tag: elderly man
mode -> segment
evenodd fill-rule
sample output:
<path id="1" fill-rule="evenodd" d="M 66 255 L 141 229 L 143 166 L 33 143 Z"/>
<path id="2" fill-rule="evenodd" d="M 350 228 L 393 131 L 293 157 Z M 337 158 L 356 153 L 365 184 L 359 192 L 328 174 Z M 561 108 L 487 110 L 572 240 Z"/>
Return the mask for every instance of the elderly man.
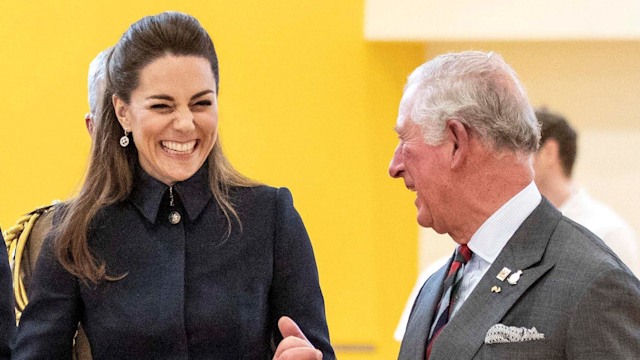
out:
<path id="1" fill-rule="evenodd" d="M 99 106 L 102 99 L 100 98 L 104 96 L 105 80 L 104 82 L 105 72 L 105 62 L 113 47 L 110 47 L 97 54 L 95 58 L 91 62 L 89 66 L 88 77 L 88 101 L 90 109 L 90 112 L 85 114 L 85 124 L 91 136 L 93 133 L 93 123 L 95 116 L 100 110 Z"/>
<path id="2" fill-rule="evenodd" d="M 449 235 L 459 245 L 451 261 L 427 280 L 415 303 L 401 347 L 400 359 L 561 359 L 625 359 L 640 358 L 640 282 L 601 240 L 589 231 L 566 218 L 541 196 L 533 181 L 532 160 L 540 138 L 540 128 L 523 88 L 515 73 L 498 55 L 492 53 L 466 52 L 440 56 L 416 69 L 410 77 L 401 102 L 396 128 L 400 141 L 389 168 L 390 175 L 404 180 L 406 187 L 415 192 L 419 224 Z"/>
<path id="3" fill-rule="evenodd" d="M 640 359 L 640 282 L 601 240 L 583 227 L 566 218 L 541 195 L 533 181 L 532 158 L 538 147 L 540 128 L 523 88 L 513 70 L 495 53 L 465 52 L 439 56 L 416 69 L 409 78 L 400 106 L 396 129 L 400 141 L 389 167 L 390 176 L 404 179 L 405 186 L 416 193 L 417 220 L 420 225 L 448 234 L 459 245 L 450 261 L 427 280 L 414 304 L 399 355 L 401 360 L 426 359 Z M 276 359 L 318 358 L 289 319 L 282 319 L 281 329 L 285 338 L 278 350 Z"/>
<path id="4" fill-rule="evenodd" d="M 607 205 L 591 197 L 588 192 L 573 181 L 573 170 L 577 155 L 577 141 L 578 135 L 573 127 L 562 115 L 543 109 L 539 109 L 534 112 L 541 125 L 541 134 L 540 147 L 534 155 L 535 182 L 541 194 L 545 197 L 567 217 L 588 229 L 603 240 L 637 277 L 640 272 L 640 256 L 635 232 L 625 220 Z M 445 262 L 447 258 L 440 258 L 421 272 L 410 295 L 393 338 L 401 341 L 405 331 L 409 315 L 419 291 L 429 277 Z"/>

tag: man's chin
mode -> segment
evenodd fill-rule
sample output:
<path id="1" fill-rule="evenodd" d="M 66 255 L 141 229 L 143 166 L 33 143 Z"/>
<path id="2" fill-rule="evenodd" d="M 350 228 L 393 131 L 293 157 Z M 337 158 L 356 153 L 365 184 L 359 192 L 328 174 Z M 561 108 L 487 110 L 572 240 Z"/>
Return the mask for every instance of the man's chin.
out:
<path id="1" fill-rule="evenodd" d="M 428 228 L 432 228 L 433 224 L 431 220 L 430 219 L 426 220 L 424 215 L 419 212 L 417 216 L 417 222 L 421 227 Z"/>

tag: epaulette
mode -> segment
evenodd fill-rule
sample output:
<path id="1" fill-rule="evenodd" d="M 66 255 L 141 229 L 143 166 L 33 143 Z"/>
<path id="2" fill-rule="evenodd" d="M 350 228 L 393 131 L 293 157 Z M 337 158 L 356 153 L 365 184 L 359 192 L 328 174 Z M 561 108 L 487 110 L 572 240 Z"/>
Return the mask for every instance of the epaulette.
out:
<path id="1" fill-rule="evenodd" d="M 44 214 L 52 211 L 59 201 L 54 201 L 51 205 L 43 206 L 35 209 L 19 218 L 13 226 L 3 232 L 5 243 L 9 257 L 9 262 L 12 274 L 12 280 L 15 299 L 16 318 L 17 322 L 28 301 L 27 293 L 24 284 L 20 275 L 20 267 L 25 247 L 29 238 L 33 226 L 37 219 Z"/>

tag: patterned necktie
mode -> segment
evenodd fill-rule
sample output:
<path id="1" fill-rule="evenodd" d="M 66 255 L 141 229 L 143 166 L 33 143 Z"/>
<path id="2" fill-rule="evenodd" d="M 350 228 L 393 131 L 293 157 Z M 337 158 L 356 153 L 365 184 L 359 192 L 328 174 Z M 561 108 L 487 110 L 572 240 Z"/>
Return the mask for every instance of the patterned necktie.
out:
<path id="1" fill-rule="evenodd" d="M 467 245 L 460 245 L 454 254 L 454 258 L 451 264 L 444 282 L 443 295 L 437 308 L 435 319 L 430 332 L 430 336 L 427 343 L 426 359 L 429 359 L 432 347 L 437 337 L 449 320 L 451 312 L 454 307 L 454 294 L 462 279 L 463 271 L 458 271 L 471 259 L 472 253 Z"/>

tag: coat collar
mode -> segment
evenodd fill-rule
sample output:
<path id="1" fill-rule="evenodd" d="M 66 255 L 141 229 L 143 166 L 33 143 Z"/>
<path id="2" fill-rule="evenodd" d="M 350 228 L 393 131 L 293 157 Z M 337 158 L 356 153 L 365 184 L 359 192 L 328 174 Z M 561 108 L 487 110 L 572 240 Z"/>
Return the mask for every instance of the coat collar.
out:
<path id="1" fill-rule="evenodd" d="M 447 263 L 431 276 L 423 286 L 415 302 L 408 322 L 406 331 L 401 346 L 399 357 L 400 360 L 421 359 L 425 359 L 425 350 L 427 346 L 427 340 L 435 311 L 443 292 L 443 284 L 452 260 L 451 258 Z"/>
<path id="2" fill-rule="evenodd" d="M 550 239 L 563 215 L 544 198 L 541 202 L 517 230 L 502 250 L 492 265 L 460 309 L 438 336 L 431 353 L 431 359 L 456 359 L 465 360 L 472 359 L 478 350 L 483 344 L 486 333 L 490 327 L 498 323 L 525 292 L 555 265 L 555 260 L 544 256 Z M 414 306 L 400 351 L 399 360 L 425 359 L 426 339 L 435 309 L 440 298 L 442 284 L 448 265 L 445 265 L 426 282 Z M 522 270 L 523 274 L 518 283 L 512 286 L 506 282 L 502 282 L 495 277 L 504 266 L 514 271 Z M 499 294 L 489 291 L 493 285 L 503 288 Z"/>
<path id="3" fill-rule="evenodd" d="M 432 349 L 431 358 L 436 359 L 454 358 L 459 359 L 471 359 L 482 345 L 488 329 L 500 321 L 519 298 L 541 277 L 554 267 L 555 262 L 547 258 L 543 259 L 549 240 L 563 215 L 544 198 L 540 204 L 524 222 L 512 237 L 461 308 L 442 331 Z M 503 267 L 507 267 L 513 271 L 523 270 L 522 276 L 516 285 L 511 285 L 506 282 L 502 282 L 495 277 Z M 499 294 L 489 291 L 494 286 L 499 286 L 503 289 Z"/>
<path id="4" fill-rule="evenodd" d="M 148 174 L 138 165 L 136 171 L 134 182 L 134 187 L 130 196 L 130 200 L 149 222 L 154 223 L 156 222 L 159 211 L 164 199 L 168 198 L 169 187 Z M 209 177 L 208 165 L 205 163 L 191 178 L 174 184 L 173 187 L 173 194 L 178 197 L 190 221 L 194 221 L 198 217 L 212 197 L 212 193 L 209 186 Z"/>

